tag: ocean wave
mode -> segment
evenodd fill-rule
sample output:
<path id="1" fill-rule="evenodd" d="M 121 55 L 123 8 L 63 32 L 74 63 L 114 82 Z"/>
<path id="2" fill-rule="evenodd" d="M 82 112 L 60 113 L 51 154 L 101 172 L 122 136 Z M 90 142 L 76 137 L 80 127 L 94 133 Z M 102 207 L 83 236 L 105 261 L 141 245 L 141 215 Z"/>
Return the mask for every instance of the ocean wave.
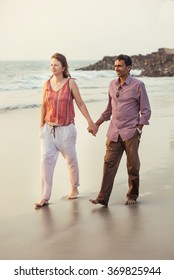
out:
<path id="1" fill-rule="evenodd" d="M 72 71 L 71 73 L 72 77 L 74 77 L 78 79 L 92 80 L 98 78 L 111 78 L 115 77 L 115 72 L 110 70 L 92 71 L 85 71 L 75 70 L 77 71 Z"/>
<path id="2" fill-rule="evenodd" d="M 109 78 L 113 79 L 116 78 L 116 74 L 114 70 L 105 70 L 95 71 L 97 70 L 91 71 L 82 71 L 76 70 L 71 72 L 74 77 L 78 79 L 85 79 L 90 80 L 100 78 Z M 133 69 L 135 70 L 131 70 L 131 75 L 136 76 L 140 76 L 140 75 L 142 71 L 141 70 Z"/>
<path id="3" fill-rule="evenodd" d="M 1 60 L 0 65 L 1 70 L 0 75 L 0 111 L 16 110 L 39 107 L 42 99 L 42 88 L 45 80 L 46 80 L 50 77 L 49 62 L 10 62 L 2 62 Z M 70 68 L 70 73 L 73 78 L 75 78 L 80 90 L 83 100 L 88 103 L 105 101 L 108 97 L 108 87 L 111 80 L 116 78 L 115 71 L 108 70 L 96 71 L 87 71 L 73 70 L 78 68 L 75 61 Z M 155 78 L 141 77 L 141 79 L 145 84 L 150 97 L 159 98 L 163 98 L 163 96 L 172 97 L 173 95 L 174 82 L 173 77 Z M 138 76 L 141 72 L 135 69 L 131 71 L 131 75 Z M 90 63 L 78 62 L 80 68 L 80 64 L 87 65 Z"/>
<path id="4" fill-rule="evenodd" d="M 41 103 L 39 104 L 32 103 L 30 104 L 20 104 L 4 106 L 0 106 L 0 112 L 13 111 L 13 110 L 28 109 L 37 108 L 41 107 Z M 85 103 L 94 103 L 101 102 L 106 100 L 108 99 L 101 99 L 93 98 L 89 99 L 89 98 L 85 100 L 84 98 Z"/>
<path id="5" fill-rule="evenodd" d="M 37 75 L 37 73 L 36 73 L 32 75 L 23 74 L 23 72 L 19 72 L 19 73 L 10 77 L 10 83 L 9 80 L 9 76 L 6 74 L 2 75 L 1 73 L 0 91 L 19 91 L 26 90 L 39 89 L 41 90 L 45 81 L 45 80 L 49 79 L 50 76 L 48 74 L 44 73 Z M 115 71 L 108 70 L 96 71 L 80 71 L 72 70 L 70 73 L 73 78 L 77 79 L 77 82 L 83 83 L 85 81 L 90 81 L 94 83 L 98 82 L 102 79 L 112 79 L 116 78 Z M 139 74 L 138 69 L 137 71 L 133 70 L 132 75 L 138 76 Z M 96 88 L 96 86 L 90 86 L 90 88 Z"/>
<path id="6" fill-rule="evenodd" d="M 0 107 L 0 112 L 3 112 L 15 110 L 26 109 L 34 108 L 38 108 L 42 105 L 40 104 L 24 104 L 22 105 L 15 105 Z"/>

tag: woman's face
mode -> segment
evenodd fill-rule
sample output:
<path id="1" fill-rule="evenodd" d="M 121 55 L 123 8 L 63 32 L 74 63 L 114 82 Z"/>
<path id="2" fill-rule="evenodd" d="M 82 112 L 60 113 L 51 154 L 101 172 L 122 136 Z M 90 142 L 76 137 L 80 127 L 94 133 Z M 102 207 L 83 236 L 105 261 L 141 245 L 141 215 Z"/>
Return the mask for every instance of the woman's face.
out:
<path id="1" fill-rule="evenodd" d="M 52 74 L 56 76 L 63 75 L 63 71 L 65 70 L 64 66 L 63 68 L 61 62 L 54 58 L 52 59 L 51 60 L 50 68 L 52 73 Z"/>

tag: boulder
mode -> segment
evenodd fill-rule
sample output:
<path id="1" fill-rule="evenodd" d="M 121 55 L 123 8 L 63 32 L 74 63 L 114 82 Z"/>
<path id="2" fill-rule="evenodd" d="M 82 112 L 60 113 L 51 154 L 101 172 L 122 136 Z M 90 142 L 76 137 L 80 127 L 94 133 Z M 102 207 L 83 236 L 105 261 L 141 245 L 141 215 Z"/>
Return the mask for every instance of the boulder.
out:
<path id="1" fill-rule="evenodd" d="M 141 71 L 141 76 L 155 77 L 174 76 L 174 49 L 163 48 L 159 48 L 157 52 L 152 52 L 151 54 L 143 55 L 140 54 L 131 56 L 132 61 L 133 65 L 132 69 L 142 70 Z M 88 66 L 81 68 L 75 70 L 78 70 L 92 71 L 94 70 L 98 71 L 103 70 L 114 70 L 114 63 L 117 56 L 104 56 L 102 60 L 100 60 L 97 62 Z"/>

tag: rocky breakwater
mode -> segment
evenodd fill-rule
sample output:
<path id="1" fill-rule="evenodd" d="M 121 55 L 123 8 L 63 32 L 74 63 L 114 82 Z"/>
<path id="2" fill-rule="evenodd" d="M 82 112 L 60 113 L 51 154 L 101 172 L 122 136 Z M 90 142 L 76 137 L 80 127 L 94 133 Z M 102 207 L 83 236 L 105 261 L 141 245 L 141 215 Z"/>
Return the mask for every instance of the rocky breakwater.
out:
<path id="1" fill-rule="evenodd" d="M 163 48 L 159 48 L 157 52 L 152 52 L 151 54 L 143 55 L 140 54 L 131 56 L 131 57 L 133 64 L 133 69 L 141 70 L 141 76 L 155 77 L 174 76 L 174 49 Z M 75 70 L 82 70 L 89 71 L 98 70 L 96 71 L 105 70 L 114 70 L 114 63 L 117 56 L 106 56 L 102 59 L 95 63 L 85 67 L 77 69 Z"/>

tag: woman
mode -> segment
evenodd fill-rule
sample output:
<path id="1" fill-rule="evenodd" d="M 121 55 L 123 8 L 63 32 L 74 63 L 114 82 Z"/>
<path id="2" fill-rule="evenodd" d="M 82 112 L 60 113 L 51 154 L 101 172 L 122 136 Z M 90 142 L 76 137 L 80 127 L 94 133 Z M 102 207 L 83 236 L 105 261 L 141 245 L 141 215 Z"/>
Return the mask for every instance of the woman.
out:
<path id="1" fill-rule="evenodd" d="M 71 79 L 68 70 L 68 65 L 65 56 L 56 52 L 51 58 L 51 63 L 50 67 L 52 74 L 51 78 L 45 82 L 43 89 L 43 99 L 41 109 L 40 131 L 41 137 L 41 184 L 42 192 L 40 201 L 36 204 L 36 208 L 39 208 L 43 206 L 48 205 L 51 195 L 53 174 L 57 159 L 60 152 L 66 160 L 68 166 L 71 189 L 68 198 L 70 199 L 74 199 L 78 197 L 79 173 L 78 163 L 75 146 L 76 142 L 76 130 L 74 124 L 74 119 L 75 115 L 73 103 L 73 99 L 75 99 L 77 106 L 88 122 L 88 130 L 95 131 L 95 126 L 89 114 L 85 104 L 81 97 L 78 87 L 74 79 Z"/>

